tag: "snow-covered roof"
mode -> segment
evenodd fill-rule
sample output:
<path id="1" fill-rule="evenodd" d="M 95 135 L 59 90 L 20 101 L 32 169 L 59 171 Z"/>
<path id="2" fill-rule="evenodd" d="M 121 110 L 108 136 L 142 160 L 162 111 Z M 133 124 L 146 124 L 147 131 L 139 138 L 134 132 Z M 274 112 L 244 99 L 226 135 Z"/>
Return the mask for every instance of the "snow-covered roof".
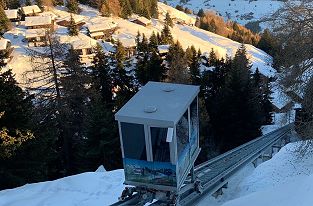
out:
<path id="1" fill-rule="evenodd" d="M 126 122 L 142 124 L 147 124 L 151 123 L 156 124 L 161 124 L 169 126 L 174 126 L 180 119 L 186 111 L 188 107 L 198 94 L 199 92 L 199 86 L 178 84 L 155 82 L 148 82 L 144 87 L 116 113 L 115 119 L 122 122 Z"/>
<path id="2" fill-rule="evenodd" d="M 32 5 L 30 6 L 26 6 L 21 8 L 23 13 L 26 15 L 34 13 L 40 13 L 42 12 L 40 8 L 36 5 Z"/>
<path id="3" fill-rule="evenodd" d="M 117 23 L 116 23 L 112 21 L 106 21 L 101 23 L 95 24 L 89 24 L 87 27 L 89 31 L 89 32 L 93 33 L 91 32 L 97 32 L 106 30 L 115 28 L 117 27 Z"/>
<path id="4" fill-rule="evenodd" d="M 25 20 L 25 26 L 33 26 L 48 25 L 52 23 L 52 20 L 50 16 L 32 16 L 30 17 L 26 17 Z"/>
<path id="5" fill-rule="evenodd" d="M 30 29 L 26 30 L 26 32 L 25 37 L 28 38 L 42 37 L 46 35 L 46 30 L 42 28 L 38 29 Z"/>
<path id="6" fill-rule="evenodd" d="M 14 9 L 10 10 L 4 10 L 6 15 L 8 19 L 14 19 L 18 18 L 18 10 L 17 9 Z"/>
<path id="7" fill-rule="evenodd" d="M 72 44 L 74 50 L 81 49 L 86 49 L 91 48 L 95 45 L 91 44 L 93 43 L 87 40 L 75 40 L 77 41 L 73 41 Z"/>
<path id="8" fill-rule="evenodd" d="M 78 49 L 91 48 L 96 46 L 97 45 L 97 41 L 84 34 L 80 33 L 76 36 L 72 36 L 64 35 L 59 36 L 59 39 L 60 43 L 71 44 L 73 47 L 73 49 Z"/>
<path id="9" fill-rule="evenodd" d="M 101 31 L 99 32 L 94 32 L 89 35 L 92 37 L 103 36 L 104 34 L 105 33 Z"/>
<path id="10" fill-rule="evenodd" d="M 52 20 L 55 20 L 57 17 L 57 15 L 50 11 L 46 11 L 44 12 L 39 14 L 39 16 L 47 16 L 51 17 Z"/>
<path id="11" fill-rule="evenodd" d="M 135 39 L 131 38 L 118 38 L 120 42 L 121 42 L 123 46 L 127 48 L 136 47 L 136 43 Z"/>
<path id="12" fill-rule="evenodd" d="M 144 17 L 140 16 L 136 17 L 133 17 L 129 20 L 132 22 L 136 20 L 137 20 L 147 25 L 150 24 L 151 24 L 151 20 L 148 19 Z"/>
<path id="13" fill-rule="evenodd" d="M 160 54 L 168 53 L 170 45 L 158 45 L 158 50 Z"/>
<path id="14" fill-rule="evenodd" d="M 5 50 L 7 47 L 8 42 L 11 42 L 9 40 L 5 39 L 0 39 L 0 50 Z"/>
<path id="15" fill-rule="evenodd" d="M 85 21 L 85 17 L 81 15 L 73 14 L 72 13 L 72 18 L 73 18 L 75 23 L 80 23 Z M 69 22 L 71 18 L 71 15 L 67 15 L 69 16 L 66 16 L 57 20 L 58 21 L 56 22 L 65 21 Z"/>

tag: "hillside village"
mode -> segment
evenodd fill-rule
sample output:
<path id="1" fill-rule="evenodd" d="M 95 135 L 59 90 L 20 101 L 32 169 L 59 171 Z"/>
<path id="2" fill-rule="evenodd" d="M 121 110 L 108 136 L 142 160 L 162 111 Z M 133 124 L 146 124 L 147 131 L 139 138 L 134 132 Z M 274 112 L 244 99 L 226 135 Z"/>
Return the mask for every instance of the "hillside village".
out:
<path id="1" fill-rule="evenodd" d="M 79 203 L 98 204 L 106 198 L 105 204 L 110 204 L 115 202 L 122 189 L 123 171 L 117 170 L 123 165 L 121 146 L 118 138 L 120 131 L 114 118 L 115 113 L 149 81 L 196 85 L 199 85 L 199 97 L 197 109 L 201 110 L 199 130 L 202 149 L 196 164 L 204 162 L 251 140 L 295 121 L 295 111 L 301 109 L 302 94 L 282 84 L 283 74 L 275 64 L 276 56 L 261 50 L 258 44 L 262 39 L 261 34 L 255 33 L 235 22 L 225 21 L 221 30 L 227 31 L 225 35 L 210 32 L 209 24 L 215 21 L 204 14 L 200 16 L 195 12 L 181 11 L 161 2 L 147 0 L 151 12 L 141 8 L 125 15 L 123 9 L 128 8 L 121 1 L 111 0 L 97 8 L 92 4 L 96 1 L 69 1 L 76 2 L 75 12 L 61 3 L 53 6 L 31 5 L 23 5 L 16 9 L 5 9 L 4 13 L 10 23 L 0 37 L 0 51 L 3 59 L 0 63 L 0 73 L 15 89 L 2 95 L 6 100 L 3 111 L 0 110 L 0 123 L 8 121 L 8 125 L 0 129 L 0 137 L 7 141 L 5 146 L 0 144 L 0 170 L 7 178 L 0 182 L 0 189 L 12 188 L 32 182 L 56 180 L 56 188 L 43 189 L 44 192 L 56 191 L 61 194 L 72 193 L 81 194 L 69 201 L 68 205 Z M 0 200 L 9 205 L 15 198 L 15 193 L 5 190 L 0 193 L 0 197 L 9 194 L 7 199 Z M 236 195 L 220 200 L 207 200 L 220 205 Z M 22 116 L 16 119 L 7 118 L 15 108 L 19 111 L 11 114 Z M 77 180 L 77 188 L 68 183 L 72 177 Z M 33 187 L 35 197 L 38 187 L 40 192 L 41 182 Z M 16 131 L 18 142 L 11 141 L 15 134 L 7 131 Z M 79 189 L 86 181 L 88 189 L 83 191 Z M 105 185 L 101 191 L 93 187 L 101 187 L 100 183 Z M 18 98 L 11 98 L 10 94 L 17 94 Z M 174 6 L 179 1 L 168 1 Z M 93 197 L 85 198 L 86 202 L 82 199 L 86 194 Z M 199 26 L 199 21 L 206 23 L 203 27 Z M 241 35 L 241 39 L 236 40 L 235 35 Z M 244 179 L 236 177 L 235 182 Z M 104 165 L 93 173 L 99 165 Z M 29 205 L 37 205 L 36 200 Z M 29 168 L 28 161 L 34 166 Z M 42 197 L 50 200 L 49 195 Z M 109 174 L 104 170 L 113 170 Z M 184 6 L 193 1 L 186 1 Z M 62 197 L 55 202 L 63 201 Z M 246 185 L 242 186 L 238 185 L 243 190 Z M 27 190 L 26 186 L 19 189 Z"/>

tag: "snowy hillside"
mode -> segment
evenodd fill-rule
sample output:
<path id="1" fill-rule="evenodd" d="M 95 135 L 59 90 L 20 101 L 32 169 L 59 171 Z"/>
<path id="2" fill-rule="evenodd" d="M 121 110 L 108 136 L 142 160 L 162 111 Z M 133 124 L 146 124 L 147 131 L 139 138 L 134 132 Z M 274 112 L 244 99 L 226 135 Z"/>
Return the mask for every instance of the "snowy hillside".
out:
<path id="1" fill-rule="evenodd" d="M 105 20 L 117 23 L 118 28 L 114 35 L 117 39 L 123 39 L 125 42 L 129 40 L 134 40 L 137 33 L 139 31 L 146 34 L 146 36 L 150 36 L 153 31 L 160 33 L 163 27 L 163 23 L 166 12 L 170 13 L 173 18 L 182 19 L 187 23 L 183 25 L 176 24 L 172 30 L 172 32 L 174 39 L 179 40 L 185 49 L 189 46 L 193 45 L 204 53 L 208 53 L 213 48 L 220 57 L 228 55 L 233 56 L 240 45 L 240 43 L 234 41 L 207 31 L 202 30 L 192 25 L 196 19 L 162 3 L 159 3 L 159 10 L 161 14 L 159 20 L 153 19 L 152 21 L 152 25 L 146 27 L 136 24 L 124 19 L 116 17 L 100 17 L 98 11 L 89 7 L 81 5 L 82 12 L 77 18 L 85 20 L 86 25 Z M 29 61 L 29 57 L 26 52 L 27 48 L 27 44 L 24 39 L 26 29 L 23 25 L 15 27 L 10 31 L 4 34 L 4 37 L 11 40 L 14 49 L 12 61 L 8 64 L 8 68 L 10 68 L 17 74 L 16 78 L 21 83 L 25 82 L 23 73 L 31 68 Z M 270 66 L 273 58 L 264 52 L 250 45 L 246 45 L 248 54 L 253 66 L 253 71 L 258 67 L 261 73 L 267 76 L 274 76 L 277 72 Z M 70 15 L 70 14 L 64 11 L 64 8 L 58 7 L 49 12 L 60 18 L 64 18 Z M 57 35 L 66 36 L 66 28 L 59 25 L 56 29 Z M 95 41 L 86 35 L 82 34 L 81 36 L 85 39 L 90 39 L 90 41 Z M 97 41 L 106 48 L 106 45 L 101 41 Z M 86 30 L 83 26 L 82 33 Z"/>
<path id="2" fill-rule="evenodd" d="M 298 143 L 293 143 L 287 145 L 283 148 L 270 160 L 259 165 L 256 169 L 251 165 L 249 165 L 237 174 L 233 178 L 229 183 L 229 188 L 224 191 L 224 195 L 220 196 L 216 199 L 210 196 L 204 199 L 198 204 L 199 206 L 212 205 L 216 206 L 220 205 L 227 206 L 249 206 L 254 205 L 259 206 L 311 206 L 313 200 L 312 196 L 313 186 L 313 154 L 307 154 L 303 157 L 299 157 L 296 152 L 300 144 Z M 122 169 L 108 172 L 104 171 L 84 173 L 52 181 L 25 185 L 21 187 L 9 190 L 0 191 L 0 206 L 19 206 L 23 205 L 32 206 L 41 206 L 45 205 L 54 206 L 60 205 L 65 206 L 74 206 L 78 205 L 83 206 L 95 206 L 108 205 L 116 202 L 123 189 L 124 174 Z"/>
<path id="3" fill-rule="evenodd" d="M 282 1 L 274 0 L 253 0 L 255 1 L 247 0 L 190 0 L 183 6 L 195 10 L 193 11 L 197 11 L 202 8 L 208 10 L 213 10 L 226 19 L 230 19 L 244 25 L 251 21 L 258 21 L 262 18 L 278 10 L 282 6 Z M 180 0 L 168 0 L 167 3 L 174 6 L 180 3 Z"/>

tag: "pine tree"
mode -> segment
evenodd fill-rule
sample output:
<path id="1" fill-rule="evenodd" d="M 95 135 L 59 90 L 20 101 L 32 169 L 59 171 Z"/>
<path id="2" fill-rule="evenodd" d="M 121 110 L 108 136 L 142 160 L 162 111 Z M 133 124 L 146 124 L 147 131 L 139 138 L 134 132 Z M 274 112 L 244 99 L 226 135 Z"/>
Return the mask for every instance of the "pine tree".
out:
<path id="1" fill-rule="evenodd" d="M 168 11 L 166 14 L 165 20 L 165 24 L 168 26 L 173 28 L 174 25 L 171 17 Z"/>
<path id="2" fill-rule="evenodd" d="M 33 5 L 32 4 L 31 0 L 26 0 L 25 3 L 26 7 L 27 6 Z"/>
<path id="3" fill-rule="evenodd" d="M 149 46 L 152 51 L 157 51 L 157 48 L 159 44 L 158 42 L 158 38 L 154 31 L 153 30 L 152 34 L 149 39 Z"/>
<path id="4" fill-rule="evenodd" d="M 201 84 L 200 75 L 200 54 L 198 53 L 197 52 L 194 46 L 191 46 L 190 51 L 191 49 L 191 56 L 189 64 L 189 68 L 191 77 L 191 83 L 195 85 L 199 85 Z"/>
<path id="5" fill-rule="evenodd" d="M 185 53 L 180 43 L 177 41 L 176 43 L 170 46 L 168 54 L 166 58 L 168 65 L 167 79 L 165 80 L 168 82 L 178 83 L 182 83 L 186 84 L 190 83 L 190 75 L 188 69 L 188 63 L 186 59 L 183 57 L 185 57 Z"/>
<path id="6" fill-rule="evenodd" d="M 11 24 L 4 11 L 3 7 L 0 6 L 0 34 L 3 34 L 11 28 Z"/>
<path id="7" fill-rule="evenodd" d="M 263 33 L 261 34 L 261 38 L 260 40 L 256 46 L 267 53 L 273 56 L 276 54 L 278 48 L 278 44 L 277 41 L 268 29 L 265 29 Z"/>
<path id="8" fill-rule="evenodd" d="M 71 13 L 70 18 L 68 29 L 68 34 L 71 36 L 77 36 L 78 34 L 78 29 L 72 14 Z"/>
<path id="9" fill-rule="evenodd" d="M 260 109 L 260 105 L 257 96 L 257 91 L 253 85 L 250 70 L 251 66 L 247 57 L 246 56 L 246 50 L 243 44 L 237 51 L 232 63 L 232 67 L 226 79 L 226 83 L 220 94 L 219 94 L 215 103 L 215 110 L 212 115 L 212 122 L 215 134 L 219 139 L 222 151 L 226 151 L 242 144 L 260 135 L 260 127 L 262 123 L 262 115 Z"/>
<path id="10" fill-rule="evenodd" d="M 80 9 L 79 10 L 79 6 L 77 0 L 68 0 L 67 3 L 67 5 L 66 5 L 68 9 L 69 12 L 72 13 L 78 14 Z"/>
<path id="11" fill-rule="evenodd" d="M 121 17 L 124 18 L 129 18 L 127 17 L 131 16 L 132 12 L 132 8 L 129 0 L 120 0 L 121 9 L 122 9 L 121 13 Z"/>
<path id="12" fill-rule="evenodd" d="M 20 160 L 28 154 L 23 152 L 25 151 L 25 146 L 31 143 L 35 138 L 34 134 L 31 130 L 33 129 L 31 121 L 33 112 L 32 97 L 22 90 L 18 85 L 11 70 L 4 71 L 2 73 L 0 68 L 0 146 L 0 174 L 2 178 L 0 178 L 0 189 L 5 189 L 19 186 L 26 183 L 29 177 L 27 171 L 34 172 L 37 168 L 33 163 L 33 168 L 29 168 L 29 165 L 22 164 Z M 25 159 L 31 160 L 30 155 Z M 37 172 L 38 176 L 40 176 L 40 171 Z"/>
<path id="13" fill-rule="evenodd" d="M 117 41 L 115 48 L 115 51 L 113 55 L 111 60 L 110 65 L 112 69 L 112 81 L 115 91 L 116 96 L 115 97 L 114 102 L 115 100 L 115 108 L 118 109 L 122 107 L 134 94 L 136 90 L 133 84 L 133 80 L 132 78 L 125 69 L 126 52 L 124 47 L 120 41 Z"/>
<path id="14" fill-rule="evenodd" d="M 204 10 L 202 8 L 198 11 L 197 16 L 201 18 L 205 16 Z"/>
<path id="15" fill-rule="evenodd" d="M 89 103 L 89 89 L 85 86 L 91 84 L 91 79 L 87 68 L 84 67 L 80 62 L 79 54 L 71 48 L 64 62 L 64 71 L 60 83 L 62 90 L 62 104 L 60 112 L 60 116 L 62 120 L 62 148 L 61 152 L 66 176 L 67 175 L 74 174 L 85 170 L 83 159 L 83 154 L 81 153 L 85 140 L 84 134 L 85 130 L 84 125 L 86 119 L 87 107 Z"/>
<path id="16" fill-rule="evenodd" d="M 173 41 L 173 37 L 171 33 L 170 27 L 166 24 L 165 24 L 161 32 L 161 44 L 173 44 L 174 40 Z"/>

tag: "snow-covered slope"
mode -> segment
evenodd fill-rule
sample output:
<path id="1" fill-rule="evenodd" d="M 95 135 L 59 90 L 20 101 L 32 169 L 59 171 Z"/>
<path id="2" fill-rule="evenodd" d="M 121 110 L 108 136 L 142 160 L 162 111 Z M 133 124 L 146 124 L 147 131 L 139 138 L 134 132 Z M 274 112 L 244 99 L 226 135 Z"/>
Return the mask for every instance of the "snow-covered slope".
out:
<path id="1" fill-rule="evenodd" d="M 278 10 L 282 5 L 282 1 L 274 0 L 189 0 L 184 6 L 197 11 L 201 8 L 208 10 L 213 10 L 226 19 L 231 19 L 240 23 L 244 25 L 251 21 L 257 21 L 266 16 Z M 180 4 L 180 0 L 166 0 L 169 4 L 174 6 Z"/>
<path id="2" fill-rule="evenodd" d="M 122 169 L 109 172 L 94 172 L 84 173 L 52 181 L 30 184 L 14 189 L 0 191 L 0 205 L 3 206 L 98 206 L 109 205 L 117 201 L 119 196 L 124 188 L 123 184 L 124 178 L 124 173 Z"/>
<path id="3" fill-rule="evenodd" d="M 224 190 L 224 194 L 216 199 L 210 196 L 206 197 L 197 206 L 205 206 L 209 205 L 216 206 L 222 205 L 229 206 L 312 206 L 313 198 L 312 194 L 313 190 L 313 153 L 308 153 L 302 157 L 298 156 L 297 151 L 302 142 L 288 144 L 284 147 L 270 160 L 261 164 L 255 169 L 249 165 L 232 178 L 229 184 L 229 188 Z M 116 202 L 123 189 L 124 174 L 123 170 L 119 170 L 107 172 L 103 170 L 95 172 L 84 173 L 52 181 L 30 184 L 14 189 L 0 191 L 0 205 L 3 206 L 71 206 L 98 206 L 109 205 Z"/>
<path id="4" fill-rule="evenodd" d="M 271 160 L 264 163 L 255 169 L 253 173 L 242 181 L 240 185 L 241 190 L 240 193 L 241 198 L 228 202 L 222 206 L 247 206 L 251 205 L 258 206 L 311 206 L 313 201 L 313 157 L 312 153 L 307 153 L 303 156 L 297 155 L 296 151 L 298 150 L 301 143 L 294 143 L 286 146 L 276 155 Z"/>

